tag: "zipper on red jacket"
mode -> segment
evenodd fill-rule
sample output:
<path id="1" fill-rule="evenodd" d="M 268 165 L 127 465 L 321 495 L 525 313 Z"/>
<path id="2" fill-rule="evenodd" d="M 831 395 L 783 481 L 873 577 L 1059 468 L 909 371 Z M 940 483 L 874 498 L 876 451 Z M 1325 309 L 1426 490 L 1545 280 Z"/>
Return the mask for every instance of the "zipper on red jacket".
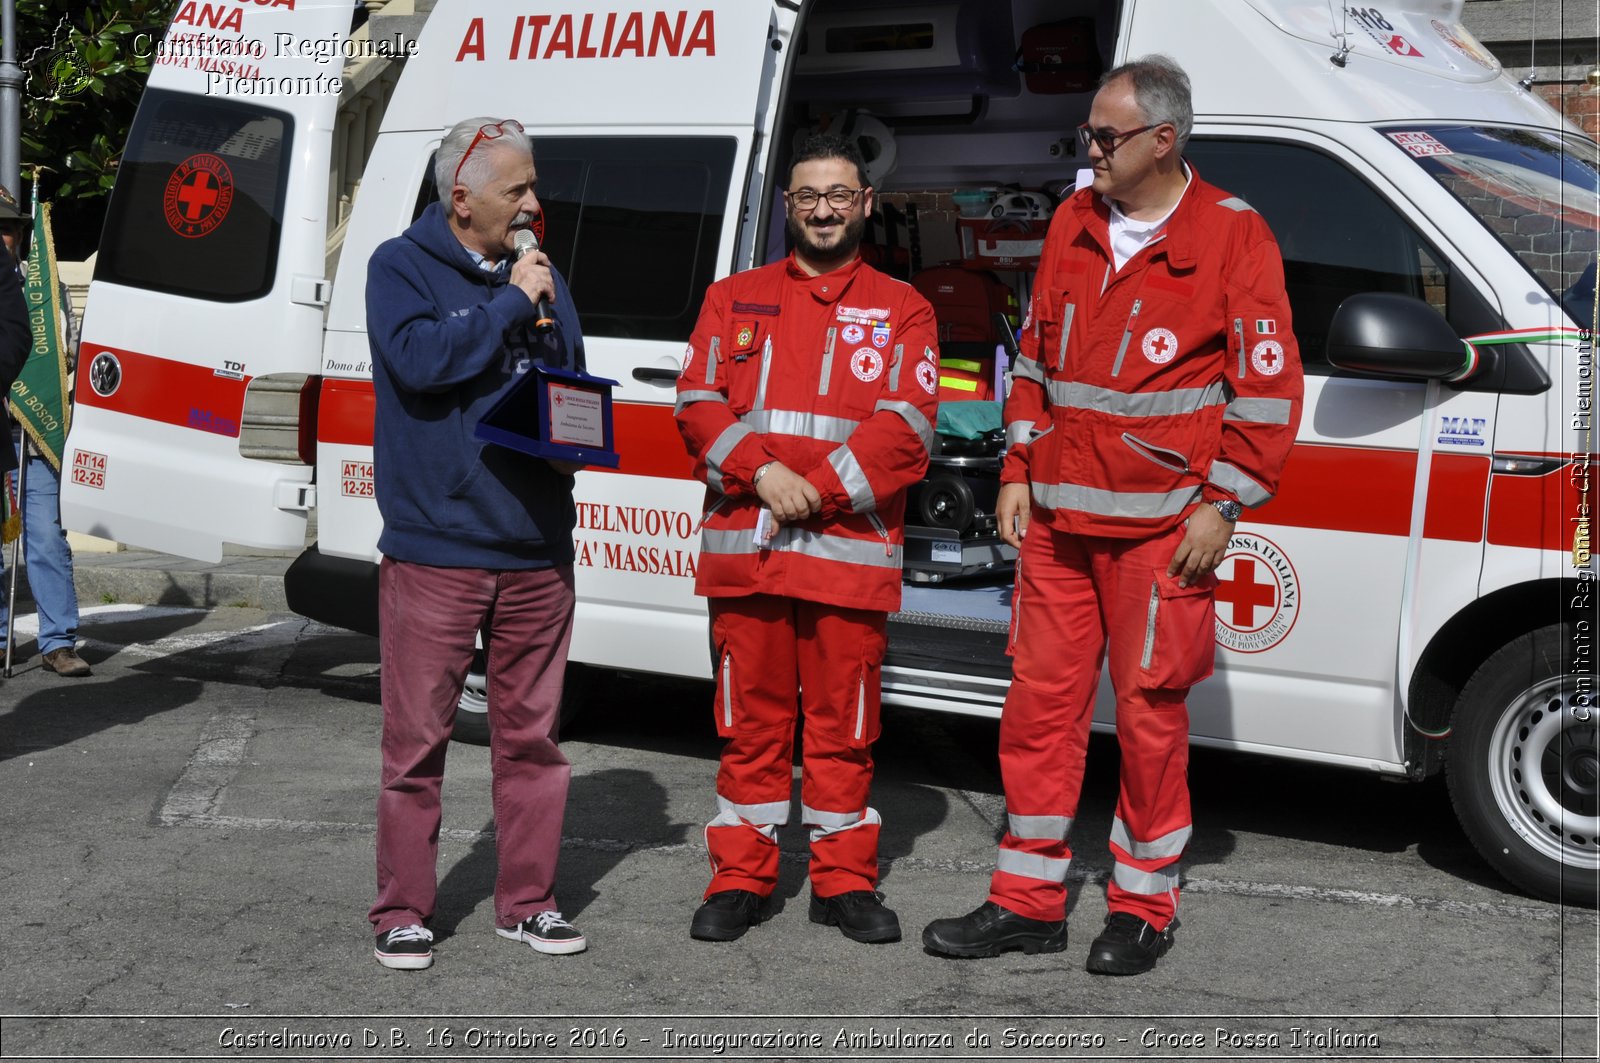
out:
<path id="1" fill-rule="evenodd" d="M 763 348 L 760 374 L 757 392 L 752 410 L 760 410 L 765 408 L 765 399 L 771 367 L 772 353 L 772 340 L 770 335 L 766 338 Z"/>
<path id="2" fill-rule="evenodd" d="M 1246 351 L 1243 318 L 1235 318 L 1234 329 L 1238 344 L 1239 368 L 1238 372 L 1240 380 L 1244 378 L 1246 373 Z"/>
<path id="3" fill-rule="evenodd" d="M 1065 360 L 1070 332 L 1075 314 L 1075 303 L 1066 303 L 1063 308 L 1061 334 L 1058 351 L 1057 370 L 1065 372 Z"/>
<path id="4" fill-rule="evenodd" d="M 1131 340 L 1142 305 L 1142 299 L 1135 299 L 1126 325 L 1125 332 L 1118 350 L 1111 373 L 1112 378 L 1118 376 L 1124 360 L 1125 354 Z"/>
<path id="5" fill-rule="evenodd" d="M 819 397 L 828 395 L 830 384 L 833 360 L 838 330 L 836 326 L 828 328 L 824 354 L 822 362 L 818 393 Z"/>
<path id="6" fill-rule="evenodd" d="M 868 519 L 884 542 L 886 557 L 892 557 L 892 545 L 888 530 L 876 513 L 872 512 L 867 514 Z"/>

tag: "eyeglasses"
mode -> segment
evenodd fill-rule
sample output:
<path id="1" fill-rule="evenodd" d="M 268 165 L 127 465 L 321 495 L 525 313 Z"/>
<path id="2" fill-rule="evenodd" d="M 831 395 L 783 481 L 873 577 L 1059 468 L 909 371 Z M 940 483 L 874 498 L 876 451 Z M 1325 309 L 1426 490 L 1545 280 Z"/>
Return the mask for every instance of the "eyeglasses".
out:
<path id="1" fill-rule="evenodd" d="M 790 202 L 798 211 L 809 212 L 816 208 L 820 200 L 825 198 L 832 209 L 843 211 L 852 208 L 865 189 L 834 188 L 822 193 L 809 188 L 803 188 L 797 191 L 784 193 Z"/>
<path id="2" fill-rule="evenodd" d="M 509 119 L 501 122 L 483 125 L 479 129 L 458 163 L 452 184 L 459 184 L 459 175 L 464 164 L 480 142 L 493 140 L 513 131 L 519 135 L 524 134 L 524 128 L 518 121 Z"/>
<path id="3" fill-rule="evenodd" d="M 1097 144 L 1106 156 L 1112 156 L 1116 149 L 1133 137 L 1168 123 L 1156 123 L 1125 132 L 1117 132 L 1110 130 L 1094 130 L 1086 122 L 1077 128 L 1079 139 L 1086 148 L 1092 143 Z"/>

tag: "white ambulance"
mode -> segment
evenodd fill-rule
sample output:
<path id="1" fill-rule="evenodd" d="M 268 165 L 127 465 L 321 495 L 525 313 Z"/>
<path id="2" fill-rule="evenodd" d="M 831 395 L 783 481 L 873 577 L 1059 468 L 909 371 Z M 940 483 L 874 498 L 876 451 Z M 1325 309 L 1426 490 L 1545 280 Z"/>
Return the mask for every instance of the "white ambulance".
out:
<path id="1" fill-rule="evenodd" d="M 554 0 L 549 4 L 438 0 L 388 102 L 349 218 L 336 278 L 325 274 L 339 59 L 351 12 L 348 0 L 195 0 L 183 4 L 144 96 L 115 188 L 86 312 L 63 513 L 68 527 L 159 550 L 216 560 L 225 543 L 300 549 L 314 507 L 318 536 L 287 577 L 295 610 L 354 630 L 374 630 L 378 515 L 371 493 L 373 393 L 362 304 L 367 256 L 435 196 L 429 161 L 445 129 L 467 115 L 515 116 L 535 140 L 549 250 L 575 291 L 593 374 L 616 379 L 615 432 L 622 466 L 577 477 L 578 617 L 571 655 L 578 665 L 710 677 L 705 608 L 692 592 L 702 494 L 672 421 L 674 382 L 703 291 L 712 280 L 784 254 L 780 186 L 797 132 L 839 121 L 874 130 L 874 177 L 886 204 L 991 187 L 1048 188 L 1085 163 L 1075 144 L 1099 69 L 1151 51 L 1174 55 L 1193 76 L 1197 121 L 1186 155 L 1201 174 L 1258 209 L 1279 237 L 1307 381 L 1304 419 L 1277 498 L 1244 516 L 1219 575 L 1216 675 L 1191 696 L 1193 742 L 1419 779 L 1445 769 L 1463 826 L 1489 863 L 1524 890 L 1593 906 L 1600 869 L 1600 760 L 1595 713 L 1596 568 L 1589 552 L 1593 461 L 1595 277 L 1600 151 L 1500 67 L 1460 24 L 1461 0 L 818 0 Z M 908 583 L 882 674 L 889 704 L 996 716 L 1007 689 L 1005 576 Z M 1041 28 L 1061 43 L 1030 55 L 1018 43 Z M 922 225 L 922 244 L 958 241 Z M 1001 274 L 1026 296 L 1026 271 Z"/>

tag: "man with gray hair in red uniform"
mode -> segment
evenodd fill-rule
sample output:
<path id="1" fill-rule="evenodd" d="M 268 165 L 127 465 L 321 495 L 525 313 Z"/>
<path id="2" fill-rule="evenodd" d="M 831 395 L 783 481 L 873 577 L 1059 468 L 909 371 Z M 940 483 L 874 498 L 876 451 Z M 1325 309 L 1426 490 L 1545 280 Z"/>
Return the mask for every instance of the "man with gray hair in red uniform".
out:
<path id="1" fill-rule="evenodd" d="M 1013 681 L 1002 713 L 1000 757 L 1009 817 L 986 902 L 964 917 L 935 920 L 923 932 L 927 950 L 956 958 L 1059 951 L 1066 947 L 1065 880 L 1072 856 L 1067 841 L 1080 796 L 1090 722 L 1102 663 L 1109 657 L 1121 753 L 1121 791 L 1111 832 L 1112 867 L 1106 927 L 1090 946 L 1086 967 L 1093 973 L 1127 975 L 1147 972 L 1172 945 L 1179 893 L 1178 863 L 1192 830 L 1187 780 L 1188 690 L 1213 671 L 1216 570 L 1242 508 L 1271 499 L 1301 416 L 1302 378 L 1278 246 L 1264 221 L 1244 202 L 1205 182 L 1180 156 L 1194 121 L 1188 78 L 1172 59 L 1153 55 L 1108 72 L 1080 132 L 1094 170 L 1093 182 L 1064 201 L 1050 225 L 1005 412 L 1008 444 L 997 511 L 1002 536 L 1021 550 L 1012 613 Z"/>
<path id="2" fill-rule="evenodd" d="M 777 829 L 789 819 L 796 709 L 804 709 L 801 818 L 810 828 L 810 918 L 865 943 L 899 940 L 899 920 L 876 893 L 879 813 L 868 805 L 888 612 L 899 608 L 905 493 L 926 471 L 936 409 L 937 339 L 933 309 L 914 289 L 863 264 L 857 252 L 874 199 L 859 152 L 838 137 L 815 136 L 802 145 L 791 167 L 785 199 L 793 253 L 783 261 L 724 279 L 709 288 L 678 383 L 677 419 L 698 476 L 709 487 L 696 591 L 708 597 L 717 658 L 716 727 L 726 741 L 717 782 L 718 813 L 705 832 L 714 875 L 690 927 L 697 940 L 732 941 L 761 919 L 778 875 Z"/>

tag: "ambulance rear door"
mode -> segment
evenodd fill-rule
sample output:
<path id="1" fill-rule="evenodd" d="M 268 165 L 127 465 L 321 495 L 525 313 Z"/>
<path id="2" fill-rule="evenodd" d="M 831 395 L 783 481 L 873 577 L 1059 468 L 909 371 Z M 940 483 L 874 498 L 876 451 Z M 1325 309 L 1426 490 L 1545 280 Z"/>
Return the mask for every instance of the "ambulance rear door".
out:
<path id="1" fill-rule="evenodd" d="M 324 275 L 330 147 L 352 7 L 347 0 L 197 0 L 181 4 L 158 50 L 114 188 L 86 309 L 78 366 L 75 411 L 62 490 L 62 516 L 66 527 L 130 544 L 215 561 L 227 542 L 274 549 L 299 549 L 304 543 L 313 476 L 297 430 L 315 392 L 328 283 Z"/>
<path id="2" fill-rule="evenodd" d="M 588 372 L 620 382 L 613 395 L 618 469 L 582 471 L 575 484 L 577 613 L 571 657 L 583 663 L 676 674 L 709 675 L 705 606 L 693 592 L 705 488 L 696 480 L 673 419 L 675 385 L 705 290 L 716 279 L 752 265 L 764 205 L 774 210 L 768 168 L 775 163 L 771 134 L 800 5 L 789 0 L 737 0 L 621 5 L 575 0 L 541 14 L 518 6 L 447 2 L 436 5 L 387 112 L 380 140 L 417 142 L 417 160 L 453 122 L 476 115 L 517 117 L 533 141 L 545 231 L 542 246 L 569 282 L 583 328 Z M 382 223 L 395 232 L 409 220 L 410 198 L 395 196 Z M 363 267 L 347 256 L 341 267 L 341 286 Z M 378 220 L 367 214 L 352 224 L 365 226 Z"/>

